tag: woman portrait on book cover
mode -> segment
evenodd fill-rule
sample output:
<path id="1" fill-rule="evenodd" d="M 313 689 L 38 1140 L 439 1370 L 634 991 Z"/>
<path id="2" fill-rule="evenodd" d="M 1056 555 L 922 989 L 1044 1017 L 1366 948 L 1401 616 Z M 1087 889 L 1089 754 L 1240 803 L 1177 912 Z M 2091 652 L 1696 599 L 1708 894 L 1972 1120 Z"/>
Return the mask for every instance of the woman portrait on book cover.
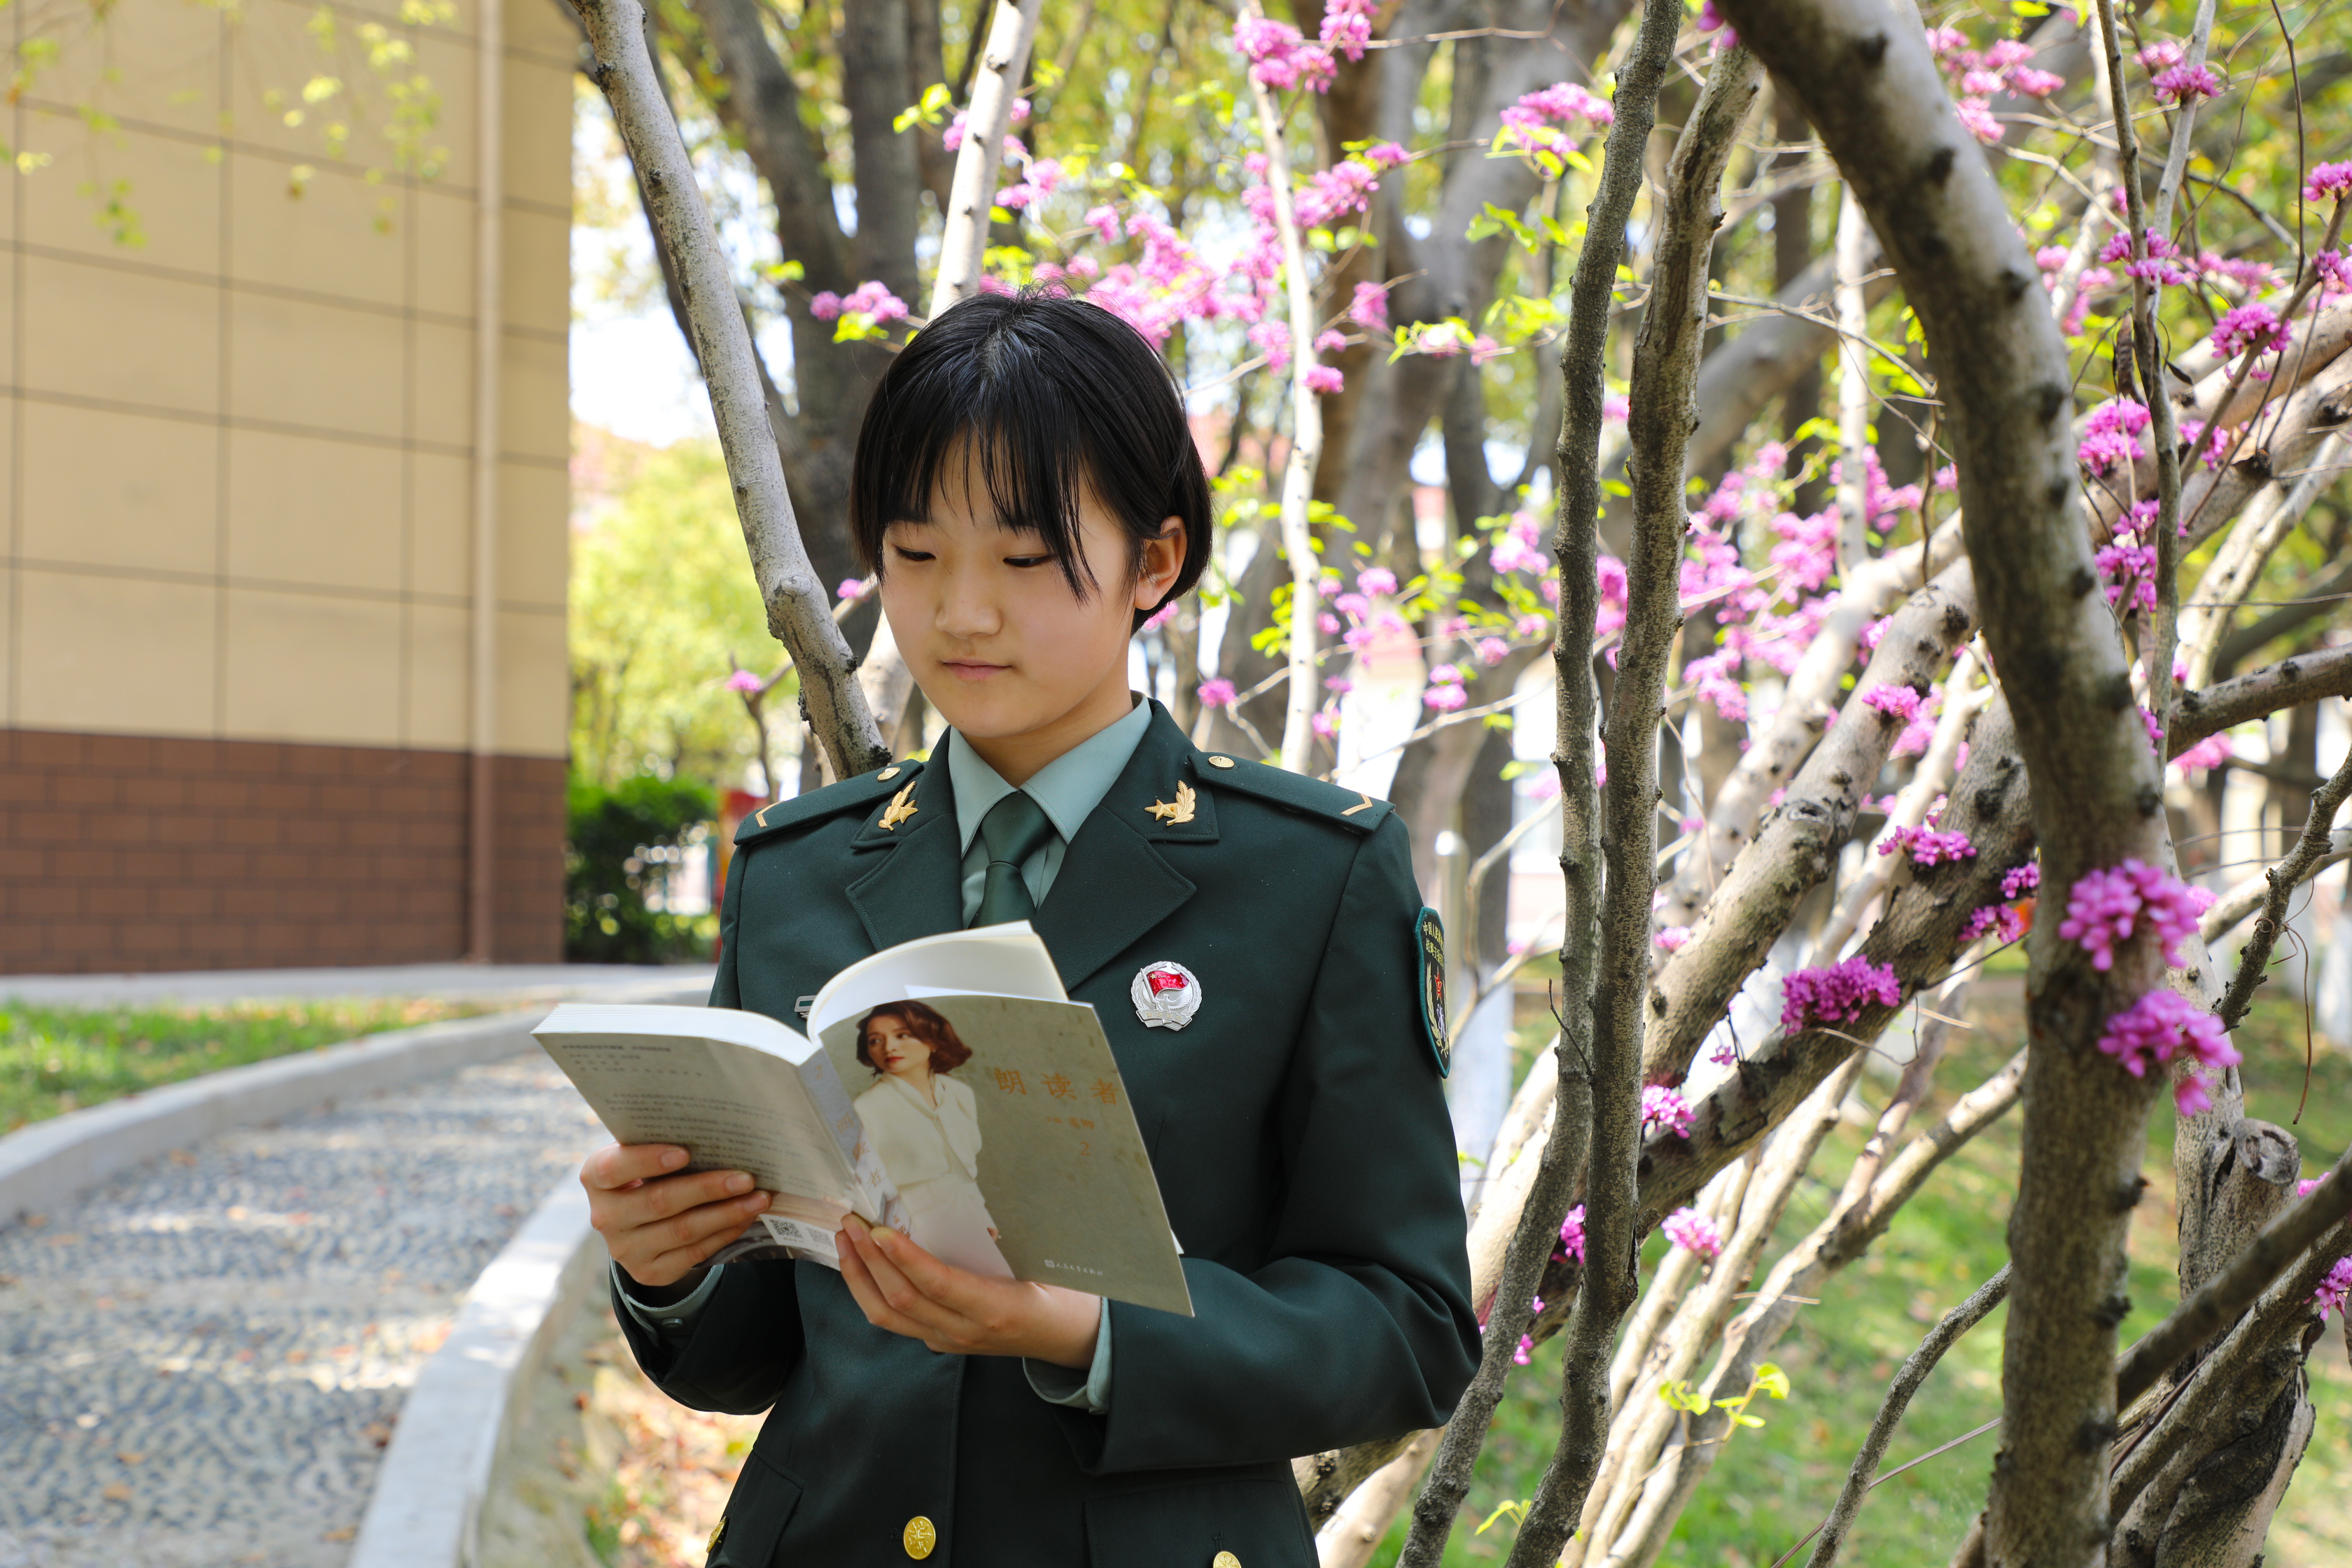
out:
<path id="1" fill-rule="evenodd" d="M 1000 1235 L 977 1182 L 982 1135 L 971 1089 L 949 1075 L 972 1055 L 944 1015 L 923 1003 L 908 1001 L 877 1005 L 858 1024 L 856 1059 L 873 1071 L 877 1081 L 855 1099 L 855 1110 L 907 1206 L 910 1228 L 936 1253 L 973 1272 L 1011 1279 L 1013 1272 L 992 1243 Z"/>

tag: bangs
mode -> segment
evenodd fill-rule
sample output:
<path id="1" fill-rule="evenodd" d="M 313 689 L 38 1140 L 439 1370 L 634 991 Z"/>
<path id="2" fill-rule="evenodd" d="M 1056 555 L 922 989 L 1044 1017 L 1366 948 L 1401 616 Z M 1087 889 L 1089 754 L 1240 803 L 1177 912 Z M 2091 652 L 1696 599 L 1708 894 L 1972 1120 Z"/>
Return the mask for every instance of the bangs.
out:
<path id="1" fill-rule="evenodd" d="M 878 387 L 857 456 L 852 501 L 854 526 L 872 570 L 882 567 L 881 534 L 895 521 L 926 522 L 942 486 L 973 485 L 970 499 L 977 516 L 983 499 L 1000 528 L 1035 534 L 1082 600 L 1095 586 L 1081 547 L 1080 507 L 1088 475 L 1097 469 L 1078 411 L 1056 376 L 1037 374 L 1032 351 L 1007 333 L 984 345 L 980 363 L 934 363 L 896 386 Z"/>
<path id="2" fill-rule="evenodd" d="M 1086 562 L 1080 512 L 1090 494 L 1124 532 L 1130 575 L 1171 515 L 1186 526 L 1184 561 L 1167 601 L 1192 588 L 1206 562 L 1212 531 L 1208 484 L 1176 384 L 1165 363 L 1134 329 L 1108 311 L 1057 290 L 1030 289 L 1015 295 L 977 294 L 943 311 L 906 344 L 877 385 L 861 426 L 848 497 L 851 537 L 869 571 L 884 572 L 883 533 L 895 521 L 927 521 L 942 486 L 973 485 L 973 511 L 983 499 L 999 526 L 1035 536 L 1081 601 L 1099 587 Z"/>

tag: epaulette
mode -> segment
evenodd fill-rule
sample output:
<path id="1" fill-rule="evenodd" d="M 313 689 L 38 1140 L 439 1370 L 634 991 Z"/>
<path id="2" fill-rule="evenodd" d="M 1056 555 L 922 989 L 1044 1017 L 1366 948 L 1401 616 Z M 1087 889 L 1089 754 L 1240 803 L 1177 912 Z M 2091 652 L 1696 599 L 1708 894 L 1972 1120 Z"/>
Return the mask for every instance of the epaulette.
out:
<path id="1" fill-rule="evenodd" d="M 733 843 L 741 847 L 792 826 L 853 811 L 860 811 L 908 784 L 925 766 L 919 761 L 902 761 L 761 808 L 740 821 Z"/>
<path id="2" fill-rule="evenodd" d="M 1367 833 L 1372 831 L 1393 809 L 1389 802 L 1287 771 L 1277 766 L 1245 761 L 1216 752 L 1200 754 L 1198 776 L 1210 784 L 1246 792 L 1294 812 L 1325 817 Z"/>

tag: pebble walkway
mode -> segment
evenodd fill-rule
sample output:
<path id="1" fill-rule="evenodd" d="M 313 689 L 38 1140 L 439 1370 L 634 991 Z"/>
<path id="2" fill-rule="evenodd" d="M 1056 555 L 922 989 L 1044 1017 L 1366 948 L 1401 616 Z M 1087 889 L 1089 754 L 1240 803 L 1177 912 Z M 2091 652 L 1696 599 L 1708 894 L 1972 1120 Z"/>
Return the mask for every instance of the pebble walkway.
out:
<path id="1" fill-rule="evenodd" d="M 0 1568 L 338 1568 L 347 1558 L 392 1427 L 423 1361 L 442 1342 L 463 1294 L 555 1183 L 604 1139 L 600 1126 L 562 1074 L 532 1054 L 215 1138 L 121 1174 L 70 1206 L 0 1230 Z"/>

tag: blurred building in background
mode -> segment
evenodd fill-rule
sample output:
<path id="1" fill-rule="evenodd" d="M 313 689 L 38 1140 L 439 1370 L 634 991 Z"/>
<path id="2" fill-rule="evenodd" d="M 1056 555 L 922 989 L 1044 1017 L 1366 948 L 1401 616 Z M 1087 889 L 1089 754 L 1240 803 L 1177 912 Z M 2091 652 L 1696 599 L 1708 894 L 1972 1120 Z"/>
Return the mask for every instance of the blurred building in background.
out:
<path id="1" fill-rule="evenodd" d="M 0 116 L 14 162 L 0 206 L 0 362 L 5 555 L 0 558 L 0 973 L 560 957 L 564 798 L 570 107 L 578 35 L 553 0 L 367 5 L 126 0 L 106 11 L 75 6 L 50 64 Z"/>

